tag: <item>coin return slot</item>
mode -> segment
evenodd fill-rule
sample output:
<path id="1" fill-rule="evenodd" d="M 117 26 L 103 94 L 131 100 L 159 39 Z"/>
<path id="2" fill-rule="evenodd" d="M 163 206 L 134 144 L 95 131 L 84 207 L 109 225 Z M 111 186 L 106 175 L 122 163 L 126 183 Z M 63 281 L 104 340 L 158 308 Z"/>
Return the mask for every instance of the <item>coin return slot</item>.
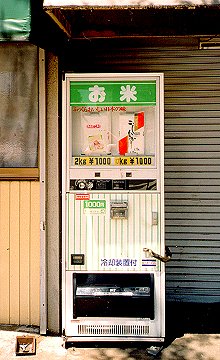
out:
<path id="1" fill-rule="evenodd" d="M 111 202 L 110 205 L 110 213 L 111 219 L 128 219 L 128 202 L 126 201 L 122 201 L 124 202 Z"/>

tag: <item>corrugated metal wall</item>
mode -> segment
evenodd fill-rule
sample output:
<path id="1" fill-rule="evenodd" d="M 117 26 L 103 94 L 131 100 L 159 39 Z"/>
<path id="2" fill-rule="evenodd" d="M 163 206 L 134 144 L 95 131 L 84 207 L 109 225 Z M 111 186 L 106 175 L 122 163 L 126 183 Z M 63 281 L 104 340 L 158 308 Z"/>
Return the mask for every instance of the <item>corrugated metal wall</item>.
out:
<path id="1" fill-rule="evenodd" d="M 0 285 L 0 323 L 11 324 L 39 325 L 40 271 L 40 229 L 39 225 L 40 221 L 40 203 L 39 182 L 23 181 L 0 181 Z"/>
<path id="2" fill-rule="evenodd" d="M 167 299 L 179 301 L 217 302 L 220 298 L 220 155 L 220 50 L 202 50 L 179 47 L 165 48 L 113 48 L 109 47 L 93 50 L 89 49 L 89 64 L 82 63 L 78 66 L 80 71 L 86 71 L 99 72 L 163 72 L 165 76 L 165 197 L 166 243 L 171 249 L 173 253 L 173 260 L 166 266 L 167 280 L 166 285 Z"/>

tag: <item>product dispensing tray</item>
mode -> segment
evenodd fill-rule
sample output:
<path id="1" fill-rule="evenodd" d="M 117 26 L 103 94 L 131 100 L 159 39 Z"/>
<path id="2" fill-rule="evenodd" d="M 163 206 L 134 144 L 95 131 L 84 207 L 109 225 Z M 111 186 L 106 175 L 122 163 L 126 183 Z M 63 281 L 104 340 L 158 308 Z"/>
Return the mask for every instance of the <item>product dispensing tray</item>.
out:
<path id="1" fill-rule="evenodd" d="M 74 318 L 81 317 L 137 317 L 154 319 L 154 274 L 85 274 L 73 273 L 73 310 Z"/>

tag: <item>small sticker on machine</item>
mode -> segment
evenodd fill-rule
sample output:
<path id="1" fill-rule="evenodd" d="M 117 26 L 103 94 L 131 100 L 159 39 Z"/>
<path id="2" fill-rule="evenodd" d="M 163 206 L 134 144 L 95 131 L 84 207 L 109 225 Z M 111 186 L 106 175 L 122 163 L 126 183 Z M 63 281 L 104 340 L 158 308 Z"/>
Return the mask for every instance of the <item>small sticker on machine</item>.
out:
<path id="1" fill-rule="evenodd" d="M 75 194 L 75 200 L 90 200 L 90 194 Z"/>
<path id="2" fill-rule="evenodd" d="M 84 214 L 89 215 L 96 215 L 94 214 L 101 215 L 105 215 L 106 213 L 106 200 L 102 200 L 100 199 L 96 200 L 92 199 L 93 200 L 84 200 L 84 208 L 83 210 Z"/>
<path id="3" fill-rule="evenodd" d="M 142 266 L 156 266 L 156 260 L 152 259 L 142 259 Z"/>

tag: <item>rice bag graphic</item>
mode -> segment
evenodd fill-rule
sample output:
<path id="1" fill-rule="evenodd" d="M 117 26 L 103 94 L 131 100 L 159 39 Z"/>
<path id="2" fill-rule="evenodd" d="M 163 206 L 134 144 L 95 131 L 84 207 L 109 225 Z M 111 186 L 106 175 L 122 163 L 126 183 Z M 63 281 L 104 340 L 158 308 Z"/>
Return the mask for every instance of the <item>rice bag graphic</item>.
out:
<path id="1" fill-rule="evenodd" d="M 105 145 L 105 143 L 104 145 L 102 134 L 98 134 L 89 136 L 88 135 L 89 150 L 94 152 L 102 150 L 103 152 Z"/>
<path id="2" fill-rule="evenodd" d="M 110 135 L 111 125 L 110 118 L 108 114 L 102 114 L 97 113 L 93 114 L 82 114 L 81 123 L 81 129 L 82 149 L 81 153 L 87 155 L 105 155 L 109 153 Z"/>
<path id="3" fill-rule="evenodd" d="M 132 113 L 120 114 L 119 123 L 119 133 L 118 150 L 120 155 L 144 155 L 144 112 L 140 112 L 138 113 Z"/>

